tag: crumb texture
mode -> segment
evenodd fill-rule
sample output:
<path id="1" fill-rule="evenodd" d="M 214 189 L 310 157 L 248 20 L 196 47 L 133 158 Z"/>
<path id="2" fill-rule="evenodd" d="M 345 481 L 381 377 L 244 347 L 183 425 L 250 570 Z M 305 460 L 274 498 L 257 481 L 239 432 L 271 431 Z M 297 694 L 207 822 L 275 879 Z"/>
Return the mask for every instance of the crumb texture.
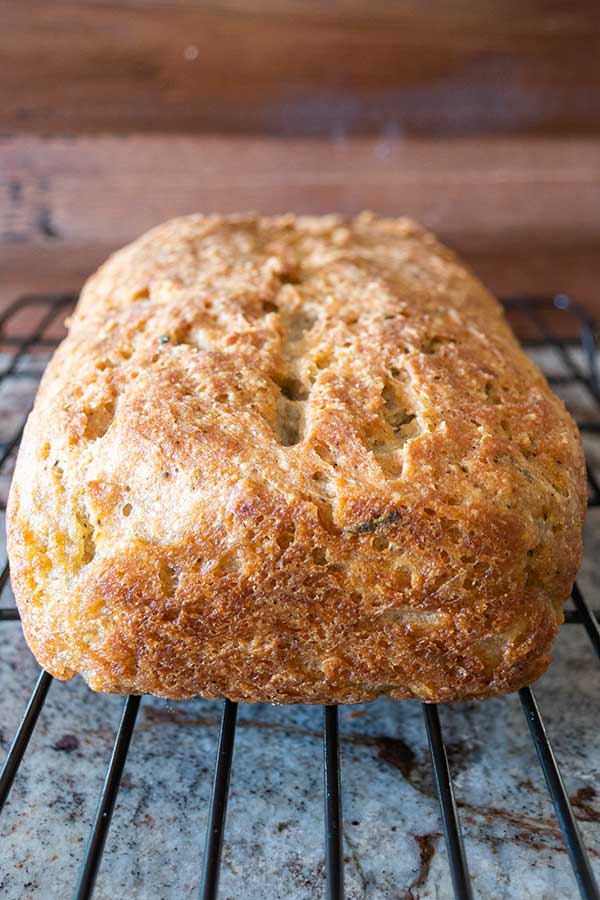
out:
<path id="1" fill-rule="evenodd" d="M 80 673 L 93 689 L 181 698 L 198 695 L 248 701 L 337 703 L 364 700 L 380 695 L 436 701 L 481 697 L 519 688 L 544 672 L 580 558 L 586 484 L 580 439 L 573 421 L 514 339 L 498 304 L 467 269 L 431 235 L 409 220 L 384 220 L 365 213 L 350 222 L 333 217 L 186 217 L 163 224 L 111 257 L 86 284 L 67 336 L 45 374 L 25 432 L 9 500 L 8 535 L 12 577 L 27 640 L 40 663 L 59 679 Z"/>

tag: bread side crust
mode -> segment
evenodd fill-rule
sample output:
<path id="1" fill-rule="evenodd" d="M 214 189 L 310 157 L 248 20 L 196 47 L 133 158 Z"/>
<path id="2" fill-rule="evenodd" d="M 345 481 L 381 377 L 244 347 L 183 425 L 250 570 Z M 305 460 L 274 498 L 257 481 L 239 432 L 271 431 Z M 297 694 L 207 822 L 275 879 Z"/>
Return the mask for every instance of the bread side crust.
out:
<path id="1" fill-rule="evenodd" d="M 517 689 L 543 674 L 580 559 L 586 492 L 582 448 L 575 424 L 511 334 L 500 307 L 473 275 L 428 233 L 409 220 L 383 220 L 365 213 L 350 222 L 335 218 L 188 217 L 168 222 L 117 253 L 87 282 L 65 340 L 46 371 L 22 442 L 8 506 L 8 541 L 13 583 L 27 641 L 40 663 L 58 679 L 80 673 L 94 690 L 183 698 L 198 695 L 245 701 L 324 703 L 357 702 L 378 696 L 443 701 L 482 697 Z"/>

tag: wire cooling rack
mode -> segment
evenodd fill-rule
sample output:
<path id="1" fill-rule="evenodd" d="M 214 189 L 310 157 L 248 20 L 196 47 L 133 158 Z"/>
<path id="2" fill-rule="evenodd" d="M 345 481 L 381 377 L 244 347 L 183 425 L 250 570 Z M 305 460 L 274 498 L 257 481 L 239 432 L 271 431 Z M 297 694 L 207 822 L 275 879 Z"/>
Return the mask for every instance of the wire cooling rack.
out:
<path id="1" fill-rule="evenodd" d="M 71 294 L 52 294 L 21 297 L 0 315 L 0 388 L 12 382 L 26 402 L 17 408 L 3 409 L 0 449 L 0 493 L 3 510 L 15 455 L 36 385 L 51 352 L 65 332 L 62 323 L 77 298 Z M 577 423 L 583 433 L 600 434 L 600 388 L 593 323 L 584 310 L 566 294 L 552 297 L 513 297 L 503 301 L 526 346 L 535 353 L 541 349 L 561 359 L 562 375 L 549 375 L 549 382 L 567 391 L 575 385 L 586 394 L 592 411 Z M 600 893 L 533 689 L 526 687 L 519 692 L 522 707 L 547 785 L 580 894 L 587 900 L 600 900 Z M 74 893 L 76 900 L 91 898 L 142 698 L 135 696 L 126 698 Z M 323 707 L 325 886 L 326 900 L 344 900 L 344 856 L 342 822 L 342 798 L 338 709 L 334 706 Z M 474 896 L 463 841 L 447 751 L 436 705 L 422 705 L 455 898 L 466 900 Z M 224 700 L 209 810 L 200 889 L 201 900 L 213 900 L 217 897 L 238 705 Z M 52 676 L 41 671 L 0 772 L 0 811 L 4 808 L 51 685 Z M 573 608 L 566 609 L 566 623 L 583 627 L 600 659 L 600 631 L 597 612 L 592 611 L 577 584 L 572 593 Z M 588 464 L 589 506 L 600 507 L 600 484 Z M 14 606 L 0 607 L 0 623 L 20 618 Z M 0 594 L 10 574 L 6 563 L 0 575 Z"/>

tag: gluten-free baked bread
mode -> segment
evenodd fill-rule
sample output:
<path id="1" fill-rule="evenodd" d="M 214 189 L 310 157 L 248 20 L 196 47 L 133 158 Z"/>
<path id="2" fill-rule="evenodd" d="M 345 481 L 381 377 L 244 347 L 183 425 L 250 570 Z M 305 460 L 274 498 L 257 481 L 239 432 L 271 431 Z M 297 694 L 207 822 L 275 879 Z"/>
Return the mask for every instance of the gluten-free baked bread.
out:
<path id="1" fill-rule="evenodd" d="M 112 257 L 86 284 L 65 340 L 47 369 L 23 439 L 9 502 L 9 548 L 13 582 L 27 640 L 40 663 L 58 679 L 80 673 L 94 690 L 182 698 L 197 694 L 248 701 L 337 703 L 366 700 L 381 694 L 435 701 L 477 698 L 519 688 L 544 672 L 579 562 L 585 490 L 582 450 L 574 422 L 513 338 L 499 305 L 459 261 L 418 225 L 363 215 L 355 219 L 191 216 L 161 225 Z"/>

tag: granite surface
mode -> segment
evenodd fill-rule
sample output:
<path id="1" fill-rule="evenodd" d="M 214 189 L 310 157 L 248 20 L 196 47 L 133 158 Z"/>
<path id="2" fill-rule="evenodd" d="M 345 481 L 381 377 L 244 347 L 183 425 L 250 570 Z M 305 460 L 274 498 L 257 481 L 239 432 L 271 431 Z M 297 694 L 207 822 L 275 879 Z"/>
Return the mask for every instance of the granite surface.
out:
<path id="1" fill-rule="evenodd" d="M 453 896 L 420 704 L 382 701 L 340 709 L 347 900 L 412 900 Z M 578 892 L 517 695 L 441 708 L 440 714 L 454 777 L 470 869 L 477 898 L 567 899 Z M 221 704 L 199 700 L 173 703 L 153 698 L 143 699 L 95 892 L 96 899 L 178 900 L 197 896 Z M 239 709 L 220 893 L 221 900 L 309 900 L 324 897 L 322 714 L 320 708 L 248 706 Z M 0 895 L 7 900 L 62 900 L 72 894 L 122 706 L 122 697 L 92 694 L 79 679 L 69 683 L 54 682 L 0 822 Z M 581 625 L 566 625 L 557 641 L 554 663 L 535 689 L 596 873 L 600 879 L 600 750 L 598 735 L 600 667 Z M 18 622 L 0 623 L 0 745 L 6 751 L 39 670 L 24 642 Z M 599 608 L 600 509 L 588 514 L 585 557 L 580 583 L 592 607 Z M 0 390 L 0 406 L 19 414 L 27 390 L 22 386 Z M 584 396 L 570 398 L 580 416 L 587 416 Z M 589 457 L 600 459 L 597 444 L 588 442 Z M 4 591 L 2 606 L 10 602 L 10 589 Z M 2 427 L 13 427 L 5 415 Z"/>

